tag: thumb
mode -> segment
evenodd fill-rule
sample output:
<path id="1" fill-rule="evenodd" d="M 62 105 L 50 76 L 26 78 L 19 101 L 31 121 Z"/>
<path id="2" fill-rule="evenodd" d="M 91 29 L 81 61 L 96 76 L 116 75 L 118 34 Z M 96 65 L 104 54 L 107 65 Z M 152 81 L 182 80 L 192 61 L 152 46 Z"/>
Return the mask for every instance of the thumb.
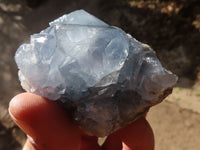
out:
<path id="1" fill-rule="evenodd" d="M 69 118 L 64 110 L 59 107 L 57 103 L 48 100 L 42 97 L 32 94 L 28 93 L 24 93 L 18 95 L 11 100 L 9 107 L 9 111 L 11 116 L 16 123 L 24 132 L 28 134 L 29 139 L 25 145 L 24 150 L 30 150 L 30 147 L 34 147 L 35 149 L 46 150 L 46 149 L 51 150 L 60 149 L 58 150 L 71 149 L 76 150 L 80 149 L 81 141 L 81 137 L 77 126 L 74 125 Z"/>

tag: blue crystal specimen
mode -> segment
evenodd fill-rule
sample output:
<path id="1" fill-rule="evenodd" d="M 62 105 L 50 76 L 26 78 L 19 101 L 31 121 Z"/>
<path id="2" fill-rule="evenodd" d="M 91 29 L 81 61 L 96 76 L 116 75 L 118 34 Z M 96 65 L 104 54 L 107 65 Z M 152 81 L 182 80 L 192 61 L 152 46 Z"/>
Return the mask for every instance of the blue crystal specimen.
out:
<path id="1" fill-rule="evenodd" d="M 64 15 L 50 23 L 49 27 L 37 34 L 31 36 L 30 44 L 24 44 L 19 47 L 15 55 L 15 59 L 19 69 L 19 77 L 22 86 L 25 90 L 42 96 L 52 100 L 57 100 L 61 102 L 63 106 L 67 109 L 76 122 L 82 126 L 85 131 L 91 134 L 99 136 L 105 136 L 132 121 L 140 115 L 148 110 L 149 107 L 162 101 L 171 91 L 177 80 L 176 76 L 162 66 L 152 49 L 148 45 L 141 43 L 119 28 L 107 24 L 83 10 L 78 10 L 71 13 Z"/>

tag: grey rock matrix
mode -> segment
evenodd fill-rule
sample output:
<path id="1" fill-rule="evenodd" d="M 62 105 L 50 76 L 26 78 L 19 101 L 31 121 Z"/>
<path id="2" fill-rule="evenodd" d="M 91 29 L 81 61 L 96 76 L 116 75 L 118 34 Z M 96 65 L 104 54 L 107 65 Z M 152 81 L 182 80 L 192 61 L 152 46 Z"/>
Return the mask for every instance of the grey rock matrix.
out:
<path id="1" fill-rule="evenodd" d="M 65 108 L 72 117 L 75 123 L 79 125 L 89 134 L 101 137 L 105 136 L 132 122 L 146 112 L 152 106 L 162 101 L 168 95 L 172 92 L 172 88 L 176 83 L 177 77 L 169 71 L 162 67 L 154 51 L 148 45 L 141 43 L 119 28 L 107 24 L 83 10 L 78 10 L 68 14 L 64 15 L 50 23 L 49 27 L 37 34 L 31 35 L 30 44 L 24 44 L 20 46 L 15 55 L 15 59 L 19 69 L 19 77 L 22 86 L 26 91 L 34 93 L 58 102 Z"/>

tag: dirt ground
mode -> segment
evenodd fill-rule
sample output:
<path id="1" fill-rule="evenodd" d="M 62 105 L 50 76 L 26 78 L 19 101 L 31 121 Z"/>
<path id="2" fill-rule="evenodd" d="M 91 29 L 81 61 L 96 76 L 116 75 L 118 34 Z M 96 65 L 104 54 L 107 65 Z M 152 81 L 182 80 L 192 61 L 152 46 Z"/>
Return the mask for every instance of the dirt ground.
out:
<path id="1" fill-rule="evenodd" d="M 179 81 L 172 95 L 167 97 L 165 101 L 158 105 L 153 107 L 148 114 L 147 118 L 151 125 L 155 134 L 156 150 L 199 150 L 200 148 L 200 57 L 200 1 L 196 0 L 165 1 L 153 0 L 146 1 L 138 0 L 83 0 L 40 0 L 0 0 L 0 81 L 0 150 L 17 150 L 21 149 L 26 137 L 22 131 L 13 123 L 8 114 L 7 110 L 10 99 L 15 95 L 23 91 L 20 86 L 17 75 L 17 68 L 13 58 L 16 50 L 22 42 L 28 42 L 30 34 L 36 33 L 48 26 L 48 22 L 63 14 L 78 9 L 84 9 L 110 24 L 120 27 L 132 35 L 139 40 L 150 45 L 155 50 L 163 65 L 179 76 Z"/>
<path id="2" fill-rule="evenodd" d="M 173 103 L 165 102 L 162 103 L 152 108 L 147 117 L 147 119 L 150 123 L 153 129 L 155 135 L 155 139 L 156 143 L 155 148 L 157 150 L 199 150 L 200 148 L 199 143 L 200 145 L 199 135 L 200 137 L 200 127 L 199 129 L 200 121 L 200 115 L 189 110 L 185 109 L 183 109 Z"/>

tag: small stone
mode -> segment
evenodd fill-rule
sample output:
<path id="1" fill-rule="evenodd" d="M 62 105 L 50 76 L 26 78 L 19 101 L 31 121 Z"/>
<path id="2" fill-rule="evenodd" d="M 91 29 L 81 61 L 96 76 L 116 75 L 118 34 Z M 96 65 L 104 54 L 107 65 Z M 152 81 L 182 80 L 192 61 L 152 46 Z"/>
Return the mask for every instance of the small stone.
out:
<path id="1" fill-rule="evenodd" d="M 162 101 L 165 97 L 171 93 L 173 87 L 177 81 L 177 76 L 173 74 L 169 71 L 162 67 L 155 53 L 149 46 L 138 41 L 131 36 L 119 28 L 107 24 L 83 10 L 78 10 L 68 14 L 64 15 L 50 23 L 49 27 L 37 34 L 31 36 L 30 44 L 24 44 L 19 47 L 15 55 L 15 59 L 19 69 L 19 77 L 22 86 L 26 91 L 34 93 L 58 102 L 66 109 L 72 117 L 75 123 L 79 124 L 87 133 L 101 137 L 105 136 L 130 123 L 143 114 L 152 106 Z"/>

